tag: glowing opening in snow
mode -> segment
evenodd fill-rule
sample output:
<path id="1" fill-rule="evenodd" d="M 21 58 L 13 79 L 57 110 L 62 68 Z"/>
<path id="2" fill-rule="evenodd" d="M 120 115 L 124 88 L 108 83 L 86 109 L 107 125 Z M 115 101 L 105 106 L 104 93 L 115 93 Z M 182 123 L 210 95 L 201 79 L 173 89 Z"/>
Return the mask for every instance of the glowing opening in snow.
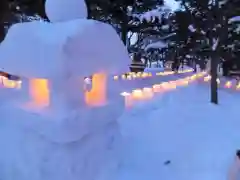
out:
<path id="1" fill-rule="evenodd" d="M 94 74 L 92 80 L 92 87 L 90 91 L 85 91 L 85 103 L 90 106 L 102 106 L 106 104 L 107 103 L 106 92 L 107 79 L 106 74 L 102 73 L 96 73 L 98 74 Z"/>
<path id="2" fill-rule="evenodd" d="M 0 76 L 1 81 L 2 85 L 6 88 L 14 88 L 18 89 L 22 87 L 21 86 L 22 81 L 20 80 L 11 80 L 3 76 Z"/>
<path id="3" fill-rule="evenodd" d="M 161 84 L 157 84 L 153 85 L 153 92 L 157 93 L 158 91 L 158 93 L 161 92 Z"/>
<path id="4" fill-rule="evenodd" d="M 31 97 L 33 105 L 35 105 L 39 107 L 44 107 L 49 106 L 50 102 L 49 84 L 49 83 L 47 79 L 30 79 L 29 86 L 30 97 Z"/>
<path id="5" fill-rule="evenodd" d="M 143 98 L 143 93 L 141 89 L 135 89 L 137 90 L 133 90 L 132 93 L 133 98 L 137 100 L 138 98 L 139 100 Z"/>

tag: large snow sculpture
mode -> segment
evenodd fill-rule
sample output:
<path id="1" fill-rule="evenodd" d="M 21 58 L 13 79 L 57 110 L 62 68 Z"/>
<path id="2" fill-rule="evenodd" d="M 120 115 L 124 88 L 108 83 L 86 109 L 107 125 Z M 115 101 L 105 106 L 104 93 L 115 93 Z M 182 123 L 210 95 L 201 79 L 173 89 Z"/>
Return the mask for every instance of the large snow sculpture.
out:
<path id="1" fill-rule="evenodd" d="M 111 157 L 115 151 L 111 150 L 115 141 L 119 136 L 117 120 L 123 111 L 124 105 L 123 99 L 116 94 L 116 86 L 111 86 L 111 81 L 107 83 L 107 100 L 104 105 L 93 107 L 86 106 L 86 93 L 84 89 L 84 78 L 97 72 L 107 80 L 105 74 L 112 74 L 127 70 L 130 60 L 126 49 L 117 34 L 111 26 L 94 20 L 80 19 L 83 15 L 72 14 L 67 17 L 62 16 L 63 8 L 72 9 L 75 5 L 72 0 L 68 0 L 68 7 L 58 6 L 61 0 L 50 0 L 46 2 L 49 18 L 54 23 L 40 22 L 30 22 L 17 24 L 11 27 L 5 39 L 0 46 L 0 67 L 4 68 L 6 72 L 20 76 L 24 79 L 22 88 L 19 92 L 19 99 L 14 96 L 14 100 L 1 106 L 0 135 L 0 145 L 1 149 L 0 158 L 0 179 L 9 180 L 64 180 L 68 179 L 75 180 L 96 180 L 107 166 L 110 159 L 115 165 L 115 161 Z M 45 105 L 34 107 L 29 102 L 29 95 L 42 97 L 37 99 L 38 103 Z M 55 14 L 50 10 L 54 5 L 61 9 Z M 82 0 L 78 0 L 80 4 L 86 5 Z M 83 14 L 87 11 L 83 7 Z M 32 87 L 29 92 L 27 86 Z M 7 142 L 4 137 L 8 137 Z M 104 175 L 103 179 L 107 180 Z"/>

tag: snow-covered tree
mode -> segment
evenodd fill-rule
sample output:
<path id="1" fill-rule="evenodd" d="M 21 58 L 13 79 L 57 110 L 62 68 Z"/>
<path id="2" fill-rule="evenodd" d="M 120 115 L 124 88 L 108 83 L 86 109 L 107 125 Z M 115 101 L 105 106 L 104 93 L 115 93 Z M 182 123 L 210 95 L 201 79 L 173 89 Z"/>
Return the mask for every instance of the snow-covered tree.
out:
<path id="1" fill-rule="evenodd" d="M 103 21 L 108 22 L 114 26 L 118 30 L 122 37 L 124 43 L 128 42 L 127 41 L 127 35 L 129 32 L 136 33 L 154 34 L 161 35 L 162 33 L 161 26 L 164 24 L 168 14 L 170 13 L 170 8 L 164 6 L 164 2 L 161 0 L 150 0 L 146 1 L 134 0 L 126 0 L 122 1 L 118 0 L 111 1 L 105 0 L 89 0 L 87 1 L 90 13 L 90 18 L 98 19 Z"/>
<path id="2" fill-rule="evenodd" d="M 136 33 L 140 33 L 161 35 L 164 34 L 161 28 L 162 24 L 165 24 L 165 20 L 167 16 L 170 12 L 170 8 L 166 7 L 163 0 L 149 0 L 147 1 L 135 0 L 87 0 L 86 1 L 88 8 L 89 14 L 89 18 L 91 18 L 103 21 L 113 25 L 120 33 L 124 43 L 127 43 L 127 35 L 129 32 Z M 45 0 L 2 0 L 0 3 L 1 11 L 0 15 L 1 27 L 10 25 L 13 23 L 20 21 L 26 21 L 34 19 L 40 19 L 47 20 L 44 8 Z M 2 35 L 4 38 L 4 28 L 2 28 Z"/>
<path id="3" fill-rule="evenodd" d="M 180 2 L 183 10 L 182 14 L 187 18 L 179 22 L 178 21 L 179 25 L 185 21 L 184 30 L 178 30 L 178 36 L 185 39 L 181 39 L 187 43 L 188 49 L 193 49 L 201 51 L 207 52 L 210 59 L 211 65 L 211 71 L 210 69 L 211 77 L 211 102 L 216 104 L 218 103 L 217 86 L 217 66 L 221 57 L 222 52 L 224 48 L 229 47 L 229 45 L 236 46 L 239 41 L 239 27 L 237 17 L 240 13 L 240 1 L 236 0 L 176 0 Z M 235 42 L 233 38 L 237 38 Z M 187 24 L 187 30 L 185 29 Z"/>
<path id="4" fill-rule="evenodd" d="M 0 3 L 0 40 L 1 42 L 4 38 L 8 27 L 15 23 L 24 21 L 41 20 L 47 20 L 47 18 L 45 14 L 44 7 L 45 0 L 1 0 Z"/>

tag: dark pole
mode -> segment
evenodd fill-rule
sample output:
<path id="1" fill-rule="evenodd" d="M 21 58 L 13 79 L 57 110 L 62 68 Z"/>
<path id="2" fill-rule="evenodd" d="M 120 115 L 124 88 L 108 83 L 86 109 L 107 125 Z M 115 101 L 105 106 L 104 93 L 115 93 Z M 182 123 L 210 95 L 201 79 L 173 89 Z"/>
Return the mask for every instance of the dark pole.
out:
<path id="1" fill-rule="evenodd" d="M 213 48 L 215 42 L 213 40 L 213 36 L 214 30 L 213 32 L 214 27 L 213 26 L 215 22 L 212 16 L 210 16 L 211 27 L 210 34 L 211 55 L 210 64 L 211 85 L 211 91 L 210 89 L 211 95 L 211 103 L 216 104 L 218 104 L 218 89 L 217 78 L 217 74 L 218 56 L 217 51 L 218 47 L 216 45 L 216 48 Z M 216 1 L 218 0 L 216 0 L 212 2 L 213 9 L 214 8 L 218 8 L 218 3 Z"/>
<path id="2" fill-rule="evenodd" d="M 211 63 L 210 62 L 211 66 L 210 64 L 211 68 L 210 72 L 211 78 L 211 103 L 216 104 L 218 104 L 218 92 L 217 77 L 217 63 L 218 65 L 217 61 L 218 63 L 217 59 L 216 52 L 212 52 Z"/>

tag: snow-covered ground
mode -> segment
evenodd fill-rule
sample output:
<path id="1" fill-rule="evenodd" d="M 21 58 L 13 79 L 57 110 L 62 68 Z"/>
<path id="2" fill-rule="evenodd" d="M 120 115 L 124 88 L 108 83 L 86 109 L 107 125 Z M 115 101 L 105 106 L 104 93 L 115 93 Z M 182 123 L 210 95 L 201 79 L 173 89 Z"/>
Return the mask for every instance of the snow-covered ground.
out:
<path id="1" fill-rule="evenodd" d="M 220 91 L 220 105 L 216 106 L 209 103 L 209 91 L 208 87 L 197 84 L 195 84 L 158 97 L 150 102 L 142 104 L 129 111 L 120 119 L 121 129 L 125 142 L 125 150 L 123 153 L 124 160 L 117 178 L 117 180 L 157 180 L 161 179 L 166 180 L 226 180 L 230 166 L 233 162 L 236 149 L 240 148 L 239 114 L 240 96 L 234 95 L 228 92 Z M 163 163 L 170 161 L 167 165 Z"/>
<path id="2" fill-rule="evenodd" d="M 0 180 L 160 180 L 221 180 L 226 179 L 228 169 L 234 157 L 235 150 L 240 146 L 240 140 L 238 112 L 239 95 L 221 92 L 222 105 L 215 106 L 208 104 L 208 88 L 201 84 L 179 89 L 156 96 L 151 101 L 139 103 L 131 109 L 124 110 L 124 99 L 118 93 L 123 87 L 123 83 L 106 82 L 106 74 L 110 75 L 127 71 L 130 59 L 126 48 L 113 28 L 107 24 L 100 22 L 86 19 L 87 13 L 84 0 L 76 4 L 73 0 L 65 10 L 66 0 L 48 0 L 47 15 L 52 23 L 38 21 L 17 24 L 11 27 L 5 39 L 0 45 L 0 65 L 6 72 L 25 78 L 22 89 L 0 89 Z M 175 80 L 184 74 L 165 77 L 158 76 L 154 78 L 125 82 L 127 90 L 137 87 L 151 86 L 156 82 Z M 99 90 L 104 91 L 102 97 L 109 96 L 103 106 L 91 106 L 86 103 L 85 94 L 100 99 Z M 84 83 L 79 79 L 98 72 L 95 85 L 91 84 L 94 91 L 86 93 L 83 87 Z M 27 106 L 29 101 L 33 99 L 33 94 L 41 98 L 50 96 L 48 106 Z M 83 11 L 75 10 L 82 5 Z M 36 92 L 31 91 L 34 84 L 37 88 L 33 88 Z M 101 29 L 101 37 L 97 34 Z M 46 92 L 42 94 L 39 89 Z M 102 87 L 105 82 L 107 87 Z"/>
<path id="3" fill-rule="evenodd" d="M 238 113 L 240 102 L 240 97 L 237 93 L 233 93 L 224 90 L 220 90 L 220 105 L 216 106 L 209 103 L 209 86 L 196 82 L 187 87 L 178 88 L 175 90 L 155 96 L 153 100 L 141 103 L 136 105 L 131 109 L 127 109 L 121 118 L 119 118 L 117 124 L 108 124 L 112 127 L 100 135 L 110 136 L 111 130 L 115 131 L 116 125 L 120 127 L 121 137 L 115 143 L 113 152 L 110 146 L 109 154 L 106 158 L 113 163 L 104 168 L 98 173 L 102 178 L 93 180 L 175 180 L 225 180 L 228 175 L 228 171 L 234 159 L 235 152 L 240 146 L 240 133 L 239 128 L 240 124 Z M 65 179 L 78 180 L 79 170 L 84 167 L 84 162 L 78 160 L 85 156 L 93 156 L 94 152 L 87 152 L 89 139 L 84 142 L 78 140 L 67 144 L 55 142 L 52 142 L 46 145 L 48 139 L 40 134 L 33 131 L 37 128 L 36 121 L 42 120 L 35 117 L 32 123 L 26 126 L 26 122 L 19 111 L 13 110 L 11 117 L 7 111 L 1 112 L 0 151 L 0 163 L 1 167 L 0 174 L 0 179 L 9 180 L 27 180 L 30 176 L 32 180 L 40 180 Z M 100 137 L 93 136 L 95 143 L 95 149 L 101 150 L 105 144 Z M 87 172 L 80 172 L 84 174 L 87 173 L 86 179 L 92 180 L 89 174 L 95 173 L 94 169 L 89 168 Z M 104 156 L 98 160 L 99 165 L 106 166 Z M 61 169 L 61 177 L 54 173 L 55 168 Z M 118 159 L 118 168 L 116 168 L 116 159 Z M 5 119 L 5 116 L 16 118 Z M 1 110 L 7 109 L 1 106 Z M 45 123 L 46 127 L 52 128 Z M 30 127 L 34 125 L 34 130 Z"/>

